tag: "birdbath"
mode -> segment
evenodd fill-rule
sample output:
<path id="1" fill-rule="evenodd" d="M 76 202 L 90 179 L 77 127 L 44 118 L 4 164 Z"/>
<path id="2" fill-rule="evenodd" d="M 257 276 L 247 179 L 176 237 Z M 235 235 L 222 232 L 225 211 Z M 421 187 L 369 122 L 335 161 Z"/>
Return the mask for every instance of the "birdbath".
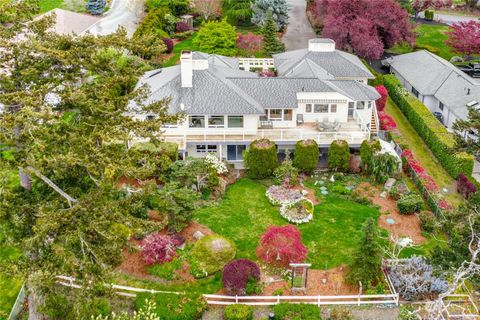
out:
<path id="1" fill-rule="evenodd" d="M 387 217 L 386 222 L 391 225 L 395 224 L 395 220 L 392 218 L 388 218 Z"/>

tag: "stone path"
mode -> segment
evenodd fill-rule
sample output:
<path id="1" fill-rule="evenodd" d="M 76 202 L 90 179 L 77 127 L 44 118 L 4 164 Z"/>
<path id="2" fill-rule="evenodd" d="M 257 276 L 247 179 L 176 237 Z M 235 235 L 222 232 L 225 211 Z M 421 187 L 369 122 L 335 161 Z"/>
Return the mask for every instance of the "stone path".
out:
<path id="1" fill-rule="evenodd" d="M 306 0 L 287 0 L 290 7 L 289 18 L 289 24 L 285 33 L 282 39 L 286 46 L 286 50 L 304 49 L 308 47 L 308 39 L 319 37 L 315 33 L 308 20 L 306 14 Z"/>

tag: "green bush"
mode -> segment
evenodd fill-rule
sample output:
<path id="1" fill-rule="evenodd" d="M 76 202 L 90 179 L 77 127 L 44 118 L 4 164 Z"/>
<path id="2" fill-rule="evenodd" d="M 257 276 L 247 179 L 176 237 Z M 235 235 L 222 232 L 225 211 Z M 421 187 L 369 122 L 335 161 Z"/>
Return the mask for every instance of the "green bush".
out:
<path id="1" fill-rule="evenodd" d="M 450 175 L 455 178 L 461 173 L 471 176 L 473 168 L 473 156 L 465 152 L 455 152 L 456 142 L 454 135 L 448 132 L 444 126 L 436 119 L 426 106 L 412 95 L 406 92 L 399 81 L 392 75 L 387 75 L 383 77 L 385 86 L 388 90 L 390 96 L 428 146 L 432 152 Z"/>
<path id="2" fill-rule="evenodd" d="M 396 156 L 387 153 L 378 154 L 373 156 L 371 161 L 370 170 L 377 183 L 385 183 L 390 176 L 399 171 L 399 166 L 400 162 Z"/>
<path id="3" fill-rule="evenodd" d="M 377 152 L 381 150 L 381 146 L 379 140 L 364 140 L 361 145 L 360 148 L 360 155 L 362 163 L 362 169 L 367 172 L 371 171 L 372 158 Z"/>
<path id="4" fill-rule="evenodd" d="M 67 298 L 64 294 L 48 294 L 45 299 L 44 304 L 40 307 L 40 311 L 50 319 L 62 319 L 69 318 L 72 313 L 72 309 L 70 304 Z"/>
<path id="5" fill-rule="evenodd" d="M 337 308 L 333 308 L 330 312 L 330 315 L 329 320 L 349 320 L 353 319 L 353 317 L 350 311 L 351 310 L 345 309 L 347 308 L 335 307 Z"/>
<path id="6" fill-rule="evenodd" d="M 410 194 L 402 196 L 397 202 L 397 206 L 401 214 L 411 214 L 417 212 L 418 212 L 424 208 L 424 204 L 423 200 L 421 196 L 415 193 L 410 193 Z"/>
<path id="7" fill-rule="evenodd" d="M 339 194 L 343 195 L 347 195 L 351 193 L 352 191 L 349 189 L 341 185 L 335 185 L 331 188 L 331 192 L 339 193 Z"/>
<path id="8" fill-rule="evenodd" d="M 180 269 L 182 265 L 183 260 L 178 258 L 175 258 L 175 259 L 169 262 L 161 264 L 157 264 L 159 263 L 153 265 L 148 268 L 148 273 L 154 276 L 156 276 L 160 278 L 168 280 L 172 280 L 176 279 L 176 271 Z"/>
<path id="9" fill-rule="evenodd" d="M 277 184 L 284 184 L 288 186 L 296 186 L 299 182 L 299 176 L 298 169 L 293 166 L 292 162 L 289 157 L 288 152 L 286 157 L 280 166 L 275 169 L 273 175 Z"/>
<path id="10" fill-rule="evenodd" d="M 275 143 L 267 139 L 259 139 L 261 140 L 256 140 L 251 143 L 248 150 L 244 151 L 244 162 L 247 169 L 248 175 L 252 178 L 260 179 L 270 177 L 278 166 L 279 165 L 277 156 L 277 152 L 276 148 Z"/>
<path id="11" fill-rule="evenodd" d="M 161 294 L 141 293 L 137 295 L 135 303 L 136 309 L 138 311 L 146 305 L 147 301 L 152 300 L 156 303 L 154 312 L 161 320 L 185 320 L 200 319 L 207 306 L 206 302 L 201 295 L 189 293 L 183 294 Z"/>
<path id="12" fill-rule="evenodd" d="M 160 38 L 169 38 L 169 34 L 163 29 L 170 27 L 167 25 L 169 21 L 168 16 L 172 14 L 170 12 L 167 8 L 161 7 L 149 11 L 135 32 L 134 37 L 145 35 L 155 35 Z"/>
<path id="13" fill-rule="evenodd" d="M 331 144 L 328 153 L 328 167 L 332 170 L 338 171 L 345 172 L 349 169 L 350 153 L 349 146 L 346 140 L 334 140 Z"/>
<path id="14" fill-rule="evenodd" d="M 421 228 L 423 231 L 431 233 L 434 232 L 437 227 L 437 223 L 436 218 L 433 214 L 427 211 L 421 211 L 419 215 L 420 222 Z"/>
<path id="15" fill-rule="evenodd" d="M 147 11 L 150 11 L 155 9 L 164 8 L 168 8 L 170 12 L 171 11 L 173 15 L 178 16 L 188 13 L 190 9 L 190 0 L 147 0 L 146 3 L 146 7 Z"/>
<path id="16" fill-rule="evenodd" d="M 315 140 L 309 139 L 307 140 L 301 140 L 296 143 L 295 146 L 293 165 L 301 171 L 311 175 L 316 168 L 317 168 L 319 156 L 320 152 L 319 151 L 318 145 Z"/>
<path id="17" fill-rule="evenodd" d="M 434 15 L 434 11 L 430 10 L 427 10 L 424 12 L 425 20 L 432 21 L 433 21 Z"/>
<path id="18" fill-rule="evenodd" d="M 235 55 L 237 51 L 236 46 L 237 34 L 234 26 L 230 25 L 225 19 L 221 21 L 208 21 L 202 24 L 193 41 L 193 44 L 199 48 L 199 50 L 203 52 L 229 56 Z"/>
<path id="19" fill-rule="evenodd" d="M 218 235 L 210 235 L 199 240 L 195 243 L 190 255 L 189 256 L 190 271 L 193 276 L 197 278 L 202 278 L 212 274 L 222 269 L 226 263 L 227 263 L 235 257 L 236 249 L 233 243 L 229 240 Z"/>
<path id="20" fill-rule="evenodd" d="M 248 305 L 237 304 L 231 305 L 230 305 L 224 308 L 224 320 L 249 320 L 253 319 L 253 307 Z"/>
<path id="21" fill-rule="evenodd" d="M 281 303 L 274 306 L 275 320 L 317 320 L 321 319 L 320 312 L 318 306 L 309 304 L 302 304 L 304 303 L 297 304 L 285 303 Z"/>

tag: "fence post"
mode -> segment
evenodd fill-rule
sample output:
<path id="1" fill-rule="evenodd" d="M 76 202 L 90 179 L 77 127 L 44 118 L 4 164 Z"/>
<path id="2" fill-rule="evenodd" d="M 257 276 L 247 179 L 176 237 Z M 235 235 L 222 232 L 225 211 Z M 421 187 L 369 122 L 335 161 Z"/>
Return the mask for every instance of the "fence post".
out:
<path id="1" fill-rule="evenodd" d="M 238 297 L 236 294 L 235 298 L 235 302 L 237 305 L 238 301 Z"/>
<path id="2" fill-rule="evenodd" d="M 318 295 L 317 298 L 317 304 L 319 308 L 320 306 L 320 298 L 321 300 L 320 295 Z"/>

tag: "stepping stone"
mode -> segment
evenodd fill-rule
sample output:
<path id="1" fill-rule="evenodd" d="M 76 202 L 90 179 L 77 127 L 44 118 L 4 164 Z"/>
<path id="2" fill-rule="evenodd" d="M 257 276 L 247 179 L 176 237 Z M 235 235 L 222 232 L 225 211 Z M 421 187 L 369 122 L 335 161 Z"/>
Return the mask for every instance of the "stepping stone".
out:
<path id="1" fill-rule="evenodd" d="M 328 191 L 324 190 L 322 190 L 321 193 L 323 195 L 328 195 Z"/>
<path id="2" fill-rule="evenodd" d="M 390 191 L 396 181 L 397 180 L 393 178 L 389 178 L 384 185 L 384 188 L 388 191 Z"/>
<path id="3" fill-rule="evenodd" d="M 380 195 L 380 197 L 385 199 L 386 197 L 387 199 L 387 195 L 388 195 L 386 191 L 383 191 Z"/>
<path id="4" fill-rule="evenodd" d="M 194 239 L 199 240 L 203 238 L 204 237 L 206 236 L 200 231 L 198 230 L 194 232 L 193 237 Z"/>

